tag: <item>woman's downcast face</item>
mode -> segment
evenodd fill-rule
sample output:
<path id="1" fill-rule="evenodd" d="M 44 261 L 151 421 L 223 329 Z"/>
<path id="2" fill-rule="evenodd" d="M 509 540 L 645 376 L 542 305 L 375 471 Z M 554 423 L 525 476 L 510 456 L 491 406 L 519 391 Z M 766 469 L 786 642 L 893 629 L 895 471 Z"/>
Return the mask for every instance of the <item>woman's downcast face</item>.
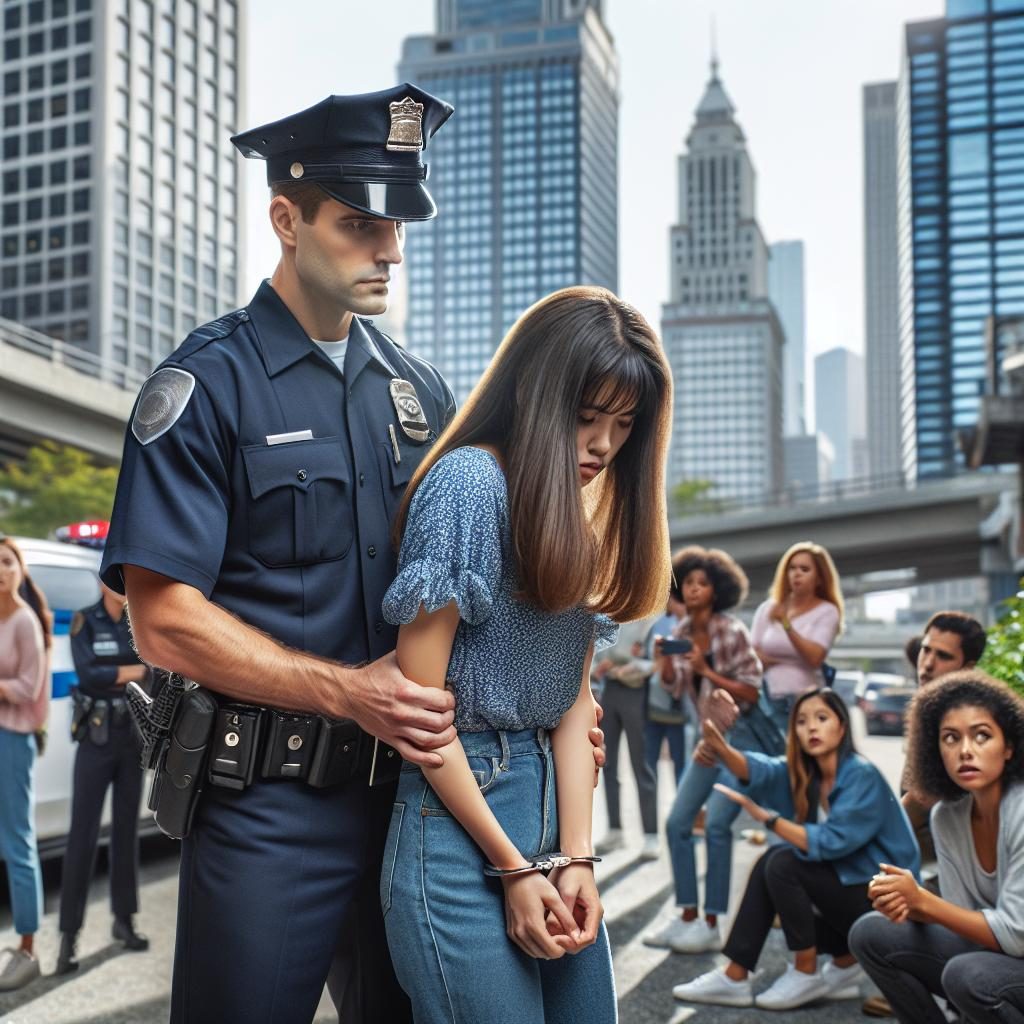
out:
<path id="1" fill-rule="evenodd" d="M 1006 762 L 1012 755 L 1012 748 L 1007 744 L 1004 733 L 988 709 L 978 706 L 966 705 L 952 708 L 943 716 L 939 729 L 939 746 L 945 769 L 952 780 L 966 792 L 977 792 L 997 783 L 1002 776 Z"/>
<path id="2" fill-rule="evenodd" d="M 577 430 L 577 461 L 581 486 L 585 487 L 610 465 L 632 432 L 635 415 L 635 410 L 631 408 L 622 411 L 606 412 L 592 406 L 584 406 L 579 410 Z"/>

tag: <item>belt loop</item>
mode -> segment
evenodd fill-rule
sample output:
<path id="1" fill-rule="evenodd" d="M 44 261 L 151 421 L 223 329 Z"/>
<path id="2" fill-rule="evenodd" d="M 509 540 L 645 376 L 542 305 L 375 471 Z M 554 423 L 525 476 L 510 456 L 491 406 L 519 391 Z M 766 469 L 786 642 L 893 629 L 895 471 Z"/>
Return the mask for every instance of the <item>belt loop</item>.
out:
<path id="1" fill-rule="evenodd" d="M 507 733 L 505 730 L 498 730 L 498 736 L 500 740 L 501 748 L 501 761 L 499 767 L 501 771 L 508 771 L 509 767 L 510 754 L 510 750 L 508 742 Z"/>

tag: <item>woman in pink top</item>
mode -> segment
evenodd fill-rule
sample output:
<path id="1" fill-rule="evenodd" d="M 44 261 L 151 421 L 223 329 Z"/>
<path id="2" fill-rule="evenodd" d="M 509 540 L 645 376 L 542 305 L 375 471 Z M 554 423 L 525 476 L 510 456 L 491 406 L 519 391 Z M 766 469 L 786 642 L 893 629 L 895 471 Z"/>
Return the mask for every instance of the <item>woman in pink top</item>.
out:
<path id="1" fill-rule="evenodd" d="M 768 599 L 756 610 L 751 631 L 751 637 L 757 654 L 766 670 L 762 697 L 767 711 L 784 736 L 788 728 L 789 714 L 795 699 L 806 690 L 825 685 L 821 669 L 843 625 L 844 608 L 839 577 L 829 552 L 820 545 L 807 541 L 794 544 L 779 561 Z"/>
<path id="2" fill-rule="evenodd" d="M 42 907 L 42 885 L 34 828 L 33 768 L 36 755 L 35 732 L 45 724 L 49 702 L 46 649 L 50 632 L 49 615 L 44 598 L 27 575 L 22 555 L 12 539 L 0 536 L 0 854 L 6 865 L 15 928 L 20 936 L 20 947 L 0 950 L 0 992 L 22 987 L 39 976 L 39 965 L 33 951 L 34 934 L 38 930 Z"/>

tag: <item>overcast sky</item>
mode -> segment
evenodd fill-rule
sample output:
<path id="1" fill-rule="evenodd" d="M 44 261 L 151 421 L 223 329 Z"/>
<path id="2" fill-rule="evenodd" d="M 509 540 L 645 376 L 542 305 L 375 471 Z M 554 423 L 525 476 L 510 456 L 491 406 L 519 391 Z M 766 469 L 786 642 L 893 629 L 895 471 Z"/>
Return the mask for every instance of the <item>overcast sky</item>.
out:
<path id="1" fill-rule="evenodd" d="M 943 15 L 943 0 L 605 0 L 605 15 L 620 59 L 620 293 L 657 325 L 668 294 L 668 228 L 676 219 L 676 163 L 708 76 L 712 19 L 715 25 L 722 80 L 736 108 L 758 176 L 758 215 L 768 242 L 799 238 L 805 242 L 808 358 L 839 344 L 863 351 L 862 158 L 861 85 L 897 77 L 904 22 Z M 272 120 L 336 93 L 370 91 L 394 85 L 403 37 L 434 30 L 434 4 L 429 0 L 294 0 L 250 0 L 247 127 Z M 266 221 L 266 187 L 262 162 L 249 166 L 249 292 L 276 263 L 276 246 Z"/>

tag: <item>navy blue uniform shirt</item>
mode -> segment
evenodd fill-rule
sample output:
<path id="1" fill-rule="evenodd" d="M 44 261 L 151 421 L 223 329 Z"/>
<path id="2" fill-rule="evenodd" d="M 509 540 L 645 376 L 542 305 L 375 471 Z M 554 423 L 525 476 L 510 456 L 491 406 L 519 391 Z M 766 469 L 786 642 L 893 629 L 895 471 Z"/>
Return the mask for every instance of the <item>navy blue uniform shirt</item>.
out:
<path id="1" fill-rule="evenodd" d="M 98 699 L 124 696 L 124 686 L 116 683 L 118 668 L 125 665 L 138 666 L 141 662 L 132 646 L 128 616 L 124 613 L 116 622 L 108 613 L 101 598 L 94 604 L 74 613 L 70 629 L 70 647 L 80 690 L 87 695 Z"/>
<path id="2" fill-rule="evenodd" d="M 291 647 L 352 665 L 384 655 L 395 647 L 397 631 L 382 618 L 382 598 L 397 569 L 389 529 L 409 478 L 454 411 L 452 393 L 435 369 L 397 346 L 368 322 L 353 317 L 343 374 L 308 336 L 270 285 L 265 281 L 247 307 L 197 329 L 161 366 L 191 375 L 189 397 L 174 422 L 164 430 L 158 401 L 147 402 L 145 385 L 128 431 L 101 576 L 112 589 L 123 591 L 122 565 L 137 565 L 195 587 L 212 601 Z M 425 443 L 404 435 L 388 387 L 395 377 L 413 384 L 431 432 Z M 307 432 L 310 438 L 270 444 L 281 435 Z M 398 459 L 388 428 L 397 434 Z M 216 679 L 202 679 L 214 691 Z"/>

